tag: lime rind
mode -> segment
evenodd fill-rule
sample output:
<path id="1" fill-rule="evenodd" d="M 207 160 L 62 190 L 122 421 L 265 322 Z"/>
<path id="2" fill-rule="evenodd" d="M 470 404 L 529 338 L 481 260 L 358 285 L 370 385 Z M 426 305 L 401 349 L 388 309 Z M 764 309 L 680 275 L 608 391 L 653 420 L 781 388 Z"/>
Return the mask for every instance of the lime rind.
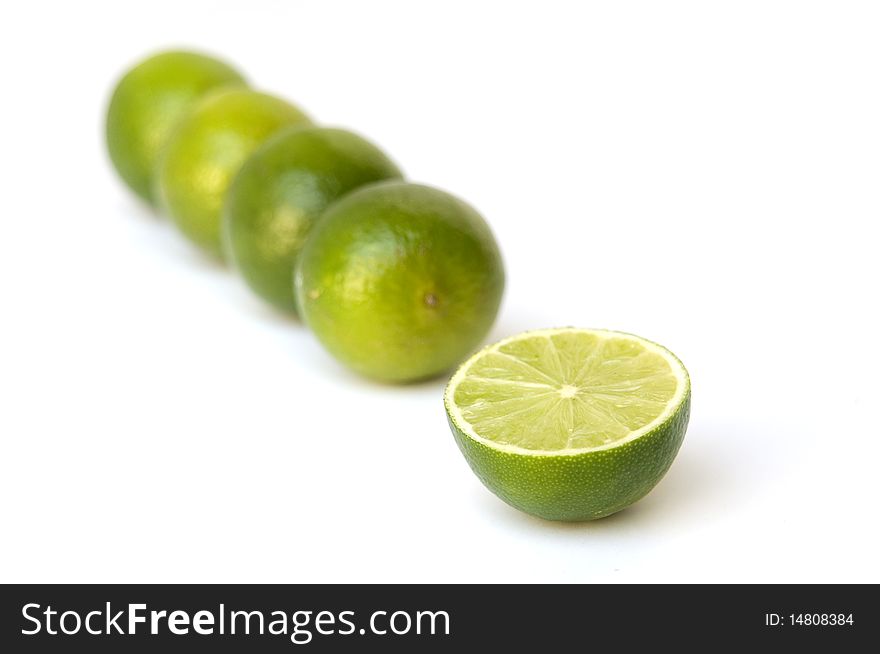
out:
<path id="1" fill-rule="evenodd" d="M 508 338 L 485 348 L 468 359 L 451 378 L 444 395 L 446 410 L 454 426 L 469 438 L 497 451 L 532 456 L 566 456 L 606 450 L 618 447 L 657 430 L 674 418 L 690 394 L 690 383 L 687 371 L 676 356 L 658 344 L 628 333 L 601 329 L 582 329 L 569 327 L 531 331 Z M 610 346 L 614 348 L 613 353 L 602 352 Z M 562 354 L 556 341 L 564 345 Z"/>

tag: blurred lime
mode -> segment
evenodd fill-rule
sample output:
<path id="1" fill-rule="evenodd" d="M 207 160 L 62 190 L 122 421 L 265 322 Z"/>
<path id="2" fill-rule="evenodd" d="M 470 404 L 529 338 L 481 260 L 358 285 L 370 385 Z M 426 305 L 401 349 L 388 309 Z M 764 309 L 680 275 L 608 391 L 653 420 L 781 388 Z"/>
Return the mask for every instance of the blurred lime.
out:
<path id="1" fill-rule="evenodd" d="M 484 484 L 507 503 L 523 511 L 546 519 L 573 521 L 601 518 L 623 509 L 647 494 L 666 473 L 681 445 L 688 422 L 690 407 L 690 381 L 683 364 L 667 349 L 634 335 L 610 331 L 567 328 L 524 333 L 487 347 L 463 364 L 447 385 L 444 400 L 453 435 L 470 466 Z"/>
<path id="2" fill-rule="evenodd" d="M 184 234 L 209 253 L 221 256 L 221 213 L 223 201 L 232 179 L 250 154 L 279 129 L 294 124 L 306 124 L 310 121 L 298 108 L 276 97 L 247 89 L 226 89 L 211 94 L 201 100 L 179 123 L 170 138 L 159 165 L 159 188 L 163 205 Z"/>
<path id="3" fill-rule="evenodd" d="M 424 186 L 391 180 L 358 189 L 329 207 L 315 225 L 300 255 L 295 278 L 300 314 L 326 348 L 338 359 L 360 373 L 382 381 L 405 382 L 434 376 L 455 365 L 481 342 L 494 321 L 502 295 L 505 277 L 499 251 L 487 224 L 473 208 L 445 192 Z"/>
<path id="4" fill-rule="evenodd" d="M 293 272 L 296 260 L 314 221 L 331 202 L 358 187 L 369 183 L 402 176 L 400 171 L 382 151 L 356 134 L 340 129 L 308 126 L 288 128 L 272 137 L 249 158 L 233 181 L 224 204 L 223 221 L 225 249 L 249 285 L 258 295 L 282 310 L 296 312 L 293 284 Z"/>
<path id="5" fill-rule="evenodd" d="M 111 98 L 106 119 L 106 140 L 111 159 L 118 173 L 131 189 L 150 204 L 156 204 L 155 180 L 160 153 L 176 123 L 207 92 L 228 85 L 244 85 L 244 80 L 238 72 L 226 64 L 214 58 L 193 52 L 169 51 L 150 57 L 126 73 L 118 83 Z"/>

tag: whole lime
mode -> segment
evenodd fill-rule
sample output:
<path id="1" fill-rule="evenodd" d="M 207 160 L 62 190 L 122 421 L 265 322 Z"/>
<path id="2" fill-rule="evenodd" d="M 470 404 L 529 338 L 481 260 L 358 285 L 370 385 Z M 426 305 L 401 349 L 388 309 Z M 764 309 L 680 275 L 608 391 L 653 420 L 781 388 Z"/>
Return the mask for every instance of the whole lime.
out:
<path id="1" fill-rule="evenodd" d="M 407 382 L 435 376 L 455 365 L 482 341 L 494 321 L 503 292 L 504 274 L 500 253 L 488 225 L 471 206 L 441 190 L 392 180 L 360 188 L 331 205 L 315 225 L 301 253 L 294 278 L 301 315 L 330 353 L 352 369 L 375 379 L 392 382 Z"/>
<path id="2" fill-rule="evenodd" d="M 151 56 L 127 72 L 117 84 L 112 94 L 106 117 L 106 141 L 111 160 L 119 175 L 134 192 L 150 204 L 156 205 L 155 180 L 160 153 L 175 125 L 195 103 L 209 91 L 228 85 L 244 85 L 244 79 L 237 71 L 218 59 L 194 52 L 168 51 Z"/>
<path id="3" fill-rule="evenodd" d="M 224 89 L 205 96 L 178 124 L 165 147 L 159 166 L 159 186 L 162 205 L 185 235 L 211 254 L 222 257 L 221 238 L 221 210 L 226 193 L 233 178 L 250 154 L 279 129 L 293 124 L 307 124 L 309 120 L 302 111 L 282 99 L 249 89 Z"/>
<path id="4" fill-rule="evenodd" d="M 250 287 L 260 296 L 279 309 L 296 312 L 293 282 L 294 265 L 311 227 L 320 214 L 332 201 L 364 184 L 402 176 L 400 171 L 390 159 L 374 145 L 352 132 L 334 128 L 308 126 L 286 128 L 268 140 L 249 158 L 233 181 L 224 204 L 223 216 L 224 244 L 227 255 L 233 261 Z"/>

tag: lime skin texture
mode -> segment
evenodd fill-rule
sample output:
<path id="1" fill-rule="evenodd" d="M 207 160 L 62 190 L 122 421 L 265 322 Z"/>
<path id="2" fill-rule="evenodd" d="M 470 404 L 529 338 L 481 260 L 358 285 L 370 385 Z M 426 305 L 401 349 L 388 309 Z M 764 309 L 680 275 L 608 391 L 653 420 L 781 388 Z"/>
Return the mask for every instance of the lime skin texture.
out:
<path id="1" fill-rule="evenodd" d="M 247 161 L 233 180 L 223 208 L 223 235 L 226 254 L 255 293 L 281 311 L 296 313 L 293 276 L 296 261 L 312 226 L 324 209 L 336 199 L 365 184 L 400 177 L 401 171 L 378 147 L 350 131 L 327 127 L 308 126 L 286 128 L 266 141 Z"/>
<path id="2" fill-rule="evenodd" d="M 199 99 L 209 92 L 225 86 L 243 86 L 245 81 L 241 74 L 225 63 L 215 58 L 194 52 L 180 51 L 167 51 L 155 55 L 145 60 L 126 73 L 117 84 L 111 97 L 106 118 L 106 143 L 112 163 L 122 180 L 142 199 L 154 207 L 157 203 L 156 177 L 160 155 L 174 127 Z"/>
<path id="3" fill-rule="evenodd" d="M 449 418 L 449 424 L 459 448 L 473 471 L 486 487 L 509 505 L 531 515 L 553 521 L 587 521 L 609 516 L 631 505 L 649 493 L 668 471 L 682 443 L 686 431 L 690 409 L 690 390 L 680 409 L 652 432 L 613 448 L 573 454 L 545 455 L 538 456 L 499 450 L 470 438 Z"/>
<path id="4" fill-rule="evenodd" d="M 396 180 L 362 187 L 330 206 L 313 228 L 298 261 L 295 278 L 300 315 L 330 353 L 353 370 L 379 381 L 401 383 L 433 377 L 453 367 L 481 343 L 494 321 L 504 289 L 504 271 L 500 253 L 487 223 L 472 207 L 445 192 L 429 187 Z"/>
<path id="5" fill-rule="evenodd" d="M 179 122 L 164 151 L 159 166 L 159 187 L 162 206 L 186 237 L 210 254 L 222 259 L 221 215 L 224 199 L 233 178 L 250 155 L 269 137 L 284 127 L 311 123 L 308 117 L 298 108 L 279 98 L 253 90 L 236 88 L 217 91 L 206 96 Z"/>

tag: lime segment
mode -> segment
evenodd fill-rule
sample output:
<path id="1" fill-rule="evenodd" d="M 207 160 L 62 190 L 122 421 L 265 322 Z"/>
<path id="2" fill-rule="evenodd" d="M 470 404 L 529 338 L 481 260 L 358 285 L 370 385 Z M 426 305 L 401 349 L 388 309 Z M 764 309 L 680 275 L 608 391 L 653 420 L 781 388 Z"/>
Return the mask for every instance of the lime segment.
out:
<path id="1" fill-rule="evenodd" d="M 548 451 L 595 448 L 621 441 L 664 415 L 684 384 L 681 365 L 674 365 L 663 351 L 627 336 L 610 333 L 563 330 L 551 330 L 503 342 L 485 352 L 459 373 L 453 398 L 463 423 L 485 440 L 529 450 Z"/>

